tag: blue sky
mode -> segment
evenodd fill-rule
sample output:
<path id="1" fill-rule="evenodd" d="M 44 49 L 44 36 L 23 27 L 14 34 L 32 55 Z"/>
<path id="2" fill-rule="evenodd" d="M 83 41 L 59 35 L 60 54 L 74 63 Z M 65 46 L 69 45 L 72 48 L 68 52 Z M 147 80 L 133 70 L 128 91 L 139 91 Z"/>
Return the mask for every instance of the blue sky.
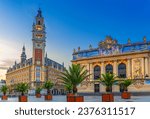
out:
<path id="1" fill-rule="evenodd" d="M 4 78 L 7 67 L 13 64 L 14 60 L 20 61 L 20 57 L 21 51 L 23 44 L 25 44 L 28 58 L 32 57 L 32 36 L 31 32 L 32 28 L 32 24 L 37 13 L 39 6 L 42 10 L 43 15 L 45 19 L 46 29 L 47 34 L 46 45 L 46 50 L 48 53 L 48 57 L 60 63 L 65 62 L 65 66 L 68 66 L 72 57 L 73 48 L 77 48 L 79 46 L 83 49 L 87 49 L 90 43 L 94 47 L 98 47 L 98 42 L 104 39 L 106 35 L 110 35 L 115 38 L 121 43 L 127 43 L 127 39 L 130 38 L 132 42 L 142 42 L 143 35 L 150 39 L 150 0 L 0 0 L 0 78 Z"/>

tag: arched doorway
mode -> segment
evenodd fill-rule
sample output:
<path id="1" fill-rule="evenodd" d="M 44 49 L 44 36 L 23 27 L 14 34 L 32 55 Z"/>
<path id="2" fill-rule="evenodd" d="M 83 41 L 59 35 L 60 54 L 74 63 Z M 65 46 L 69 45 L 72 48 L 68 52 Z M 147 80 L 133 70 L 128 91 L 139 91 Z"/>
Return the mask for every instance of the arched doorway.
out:
<path id="1" fill-rule="evenodd" d="M 111 64 L 107 64 L 105 69 L 106 71 L 106 73 L 110 73 L 113 74 L 113 66 Z"/>
<path id="2" fill-rule="evenodd" d="M 121 78 L 126 78 L 126 64 L 122 63 L 121 62 L 118 66 L 118 77 Z"/>

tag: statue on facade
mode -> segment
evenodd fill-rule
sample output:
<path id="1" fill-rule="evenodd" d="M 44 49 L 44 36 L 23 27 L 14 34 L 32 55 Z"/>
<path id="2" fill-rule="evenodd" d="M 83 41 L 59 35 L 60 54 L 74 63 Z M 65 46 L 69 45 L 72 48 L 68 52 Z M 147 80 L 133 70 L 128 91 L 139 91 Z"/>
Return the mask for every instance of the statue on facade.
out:
<path id="1" fill-rule="evenodd" d="M 92 49 L 92 45 L 90 43 L 89 47 L 90 51 Z"/>
<path id="2" fill-rule="evenodd" d="M 131 42 L 130 38 L 128 38 L 128 44 L 132 43 Z"/>
<path id="3" fill-rule="evenodd" d="M 143 41 L 145 44 L 146 40 L 146 36 L 143 37 Z"/>

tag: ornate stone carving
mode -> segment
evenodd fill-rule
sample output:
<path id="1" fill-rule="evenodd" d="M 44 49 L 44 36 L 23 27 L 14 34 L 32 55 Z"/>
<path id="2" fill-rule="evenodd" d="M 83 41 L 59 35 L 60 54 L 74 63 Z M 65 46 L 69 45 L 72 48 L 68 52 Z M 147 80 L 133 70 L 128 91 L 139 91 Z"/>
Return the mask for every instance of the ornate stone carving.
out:
<path id="1" fill-rule="evenodd" d="M 144 79 L 142 78 L 140 79 L 134 79 L 135 82 L 132 84 L 136 87 L 135 88 L 139 89 L 143 87 L 144 85 Z"/>
<path id="2" fill-rule="evenodd" d="M 145 44 L 146 40 L 146 36 L 143 37 L 143 41 Z"/>
<path id="3" fill-rule="evenodd" d="M 139 59 L 133 59 L 133 65 L 132 63 L 133 67 L 133 77 L 136 78 L 142 78 L 143 77 L 142 72 L 142 58 L 137 58 Z"/>
<path id="4" fill-rule="evenodd" d="M 74 53 L 76 53 L 76 49 L 74 47 L 73 52 Z"/>
<path id="5" fill-rule="evenodd" d="M 99 45 L 99 54 L 101 55 L 105 55 L 116 54 L 120 53 L 120 46 L 115 38 L 114 40 L 110 37 L 112 36 L 106 36 L 106 39 L 105 40 L 100 42 Z"/>
<path id="6" fill-rule="evenodd" d="M 130 38 L 128 38 L 128 44 L 132 43 L 131 42 Z"/>

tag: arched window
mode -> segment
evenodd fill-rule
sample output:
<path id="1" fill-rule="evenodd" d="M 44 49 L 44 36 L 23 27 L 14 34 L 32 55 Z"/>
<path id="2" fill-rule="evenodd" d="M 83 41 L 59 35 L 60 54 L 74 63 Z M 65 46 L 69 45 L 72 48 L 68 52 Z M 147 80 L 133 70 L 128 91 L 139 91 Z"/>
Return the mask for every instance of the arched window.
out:
<path id="1" fill-rule="evenodd" d="M 118 66 L 118 76 L 121 78 L 126 78 L 126 64 L 122 63 L 121 62 Z"/>
<path id="2" fill-rule="evenodd" d="M 109 65 L 106 65 L 106 73 L 110 73 L 113 74 L 113 66 L 111 64 L 107 64 Z"/>
<path id="3" fill-rule="evenodd" d="M 101 71 L 100 66 L 95 66 L 94 69 L 94 79 L 96 79 L 100 78 L 101 72 L 100 74 Z"/>

